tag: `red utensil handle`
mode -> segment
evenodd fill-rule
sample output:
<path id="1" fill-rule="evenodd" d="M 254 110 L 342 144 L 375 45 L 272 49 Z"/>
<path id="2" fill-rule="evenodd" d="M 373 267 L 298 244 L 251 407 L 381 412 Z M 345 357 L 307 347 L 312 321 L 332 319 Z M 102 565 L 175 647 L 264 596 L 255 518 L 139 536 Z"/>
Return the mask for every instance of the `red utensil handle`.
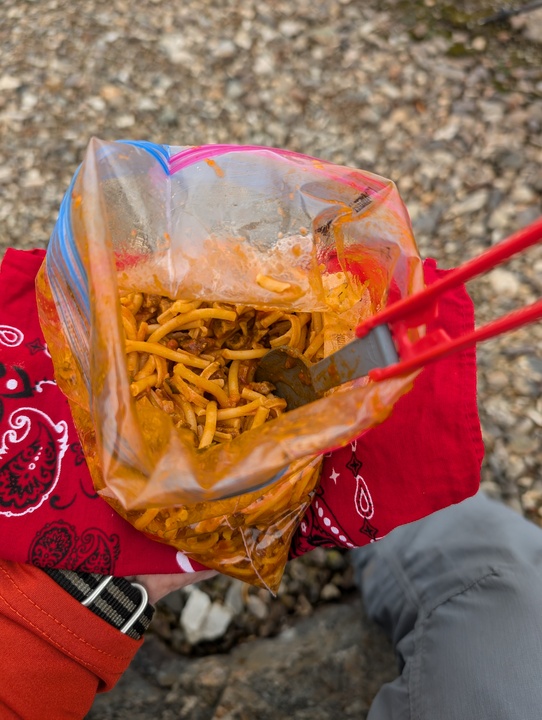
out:
<path id="1" fill-rule="evenodd" d="M 378 325 L 403 320 L 416 313 L 427 309 L 447 290 L 456 287 L 496 266 L 525 249 L 542 241 L 542 217 L 493 247 L 487 251 L 460 266 L 421 292 L 394 303 L 360 325 L 356 330 L 356 335 L 363 338 L 371 330 Z M 414 317 L 413 326 L 424 323 L 422 319 L 416 322 Z"/>
<path id="2" fill-rule="evenodd" d="M 542 299 L 530 305 L 512 312 L 500 318 L 457 338 L 442 341 L 437 334 L 434 346 L 413 356 L 408 359 L 387 367 L 374 369 L 369 372 L 369 378 L 378 381 L 405 374 L 443 357 L 462 350 L 470 346 L 530 323 L 542 318 Z"/>

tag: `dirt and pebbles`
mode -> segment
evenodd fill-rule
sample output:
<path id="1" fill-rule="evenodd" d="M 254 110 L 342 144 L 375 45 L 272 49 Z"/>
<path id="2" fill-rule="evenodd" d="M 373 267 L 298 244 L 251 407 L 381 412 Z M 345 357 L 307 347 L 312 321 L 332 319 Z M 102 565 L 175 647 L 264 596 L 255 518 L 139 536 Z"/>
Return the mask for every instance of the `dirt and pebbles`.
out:
<path id="1" fill-rule="evenodd" d="M 484 26 L 481 21 L 502 8 L 497 1 L 381 0 L 256 1 L 159 0 L 4 0 L 0 5 L 0 246 L 45 247 L 63 195 L 90 137 L 147 139 L 171 144 L 248 143 L 284 147 L 375 172 L 395 180 L 409 211 L 421 253 L 449 268 L 475 255 L 542 214 L 542 10 Z M 198 588 L 212 602 L 234 607 L 223 633 L 211 640 L 189 639 L 181 621 L 188 594 L 175 594 L 162 603 L 147 643 L 115 691 L 97 699 L 89 719 L 124 718 L 310 718 L 364 717 L 378 685 L 395 674 L 392 652 L 378 629 L 364 619 L 346 554 L 317 552 L 289 565 L 278 597 L 219 578 Z M 542 328 L 540 324 L 479 347 L 479 406 L 486 450 L 482 476 L 484 490 L 542 525 Z M 542 289 L 542 251 L 539 247 L 469 286 L 480 323 L 539 297 Z"/>

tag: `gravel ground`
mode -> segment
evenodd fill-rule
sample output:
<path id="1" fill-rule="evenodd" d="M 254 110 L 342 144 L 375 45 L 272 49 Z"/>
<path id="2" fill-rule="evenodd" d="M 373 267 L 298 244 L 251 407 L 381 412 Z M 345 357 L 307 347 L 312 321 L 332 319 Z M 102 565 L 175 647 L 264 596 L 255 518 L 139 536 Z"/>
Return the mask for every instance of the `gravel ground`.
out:
<path id="1" fill-rule="evenodd" d="M 248 143 L 284 147 L 375 172 L 395 181 L 408 208 L 422 256 L 435 256 L 442 266 L 452 268 L 542 215 L 542 9 L 506 22 L 483 25 L 479 22 L 501 8 L 496 1 L 316 0 L 211 3 L 206 0 L 81 0 L 74 4 L 59 0 L 2 0 L 0 12 L 0 245 L 26 248 L 46 245 L 64 192 L 90 137 L 147 139 L 171 144 Z M 542 526 L 542 323 L 479 347 L 479 404 L 486 449 L 482 483 L 485 490 Z M 201 588 L 211 599 L 236 598 L 237 612 L 227 631 L 210 644 L 189 643 L 178 619 L 188 596 L 170 596 L 157 617 L 152 652 L 200 655 L 216 650 L 229 651 L 243 639 L 270 636 L 302 617 L 311 617 L 317 605 L 351 603 L 353 594 L 348 558 L 339 552 L 317 553 L 290 564 L 278 598 L 219 579 Z M 480 323 L 539 298 L 542 287 L 542 246 L 469 286 Z M 199 714 L 193 708 L 170 716 L 166 713 L 140 717 L 261 717 L 265 714 Z M 122 702 L 110 715 L 103 704 L 93 717 L 125 717 Z"/>

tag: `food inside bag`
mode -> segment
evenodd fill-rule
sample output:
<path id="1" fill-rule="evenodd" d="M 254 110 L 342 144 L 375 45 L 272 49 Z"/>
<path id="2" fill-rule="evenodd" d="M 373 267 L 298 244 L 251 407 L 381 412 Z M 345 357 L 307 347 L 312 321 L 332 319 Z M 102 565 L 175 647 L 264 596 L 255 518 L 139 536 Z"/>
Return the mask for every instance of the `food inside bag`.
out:
<path id="1" fill-rule="evenodd" d="M 314 363 L 354 339 L 354 327 L 387 304 L 423 288 L 422 268 L 405 209 L 393 183 L 380 177 L 283 150 L 223 145 L 180 148 L 137 142 L 106 143 L 93 139 L 65 197 L 37 284 L 40 318 L 55 367 L 58 385 L 67 394 L 96 489 L 135 528 L 158 540 L 173 545 L 204 565 L 272 590 L 278 589 L 292 536 L 317 487 L 323 452 L 347 443 L 387 417 L 399 397 L 410 389 L 415 374 L 379 383 L 362 379 L 336 389 L 314 403 L 290 411 L 270 383 L 254 382 L 258 360 L 275 347 L 290 346 Z"/>

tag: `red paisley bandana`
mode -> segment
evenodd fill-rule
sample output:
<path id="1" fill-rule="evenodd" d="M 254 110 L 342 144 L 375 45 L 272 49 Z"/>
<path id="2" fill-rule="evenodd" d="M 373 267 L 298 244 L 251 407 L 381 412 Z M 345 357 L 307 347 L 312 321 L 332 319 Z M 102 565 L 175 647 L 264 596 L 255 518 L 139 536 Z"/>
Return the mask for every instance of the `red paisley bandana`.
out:
<path id="1" fill-rule="evenodd" d="M 0 552 L 5 559 L 38 565 L 117 575 L 184 572 L 203 568 L 175 549 L 147 538 L 116 514 L 94 491 L 67 402 L 53 380 L 53 367 L 38 322 L 34 282 L 45 252 L 8 250 L 2 262 L 0 274 Z M 483 449 L 476 407 L 475 356 L 471 350 L 431 366 L 418 378 L 414 390 L 400 400 L 391 418 L 350 445 L 325 458 L 321 486 L 311 508 L 303 520 L 292 545 L 292 555 L 299 555 L 318 545 L 360 546 L 387 533 L 398 525 L 415 520 L 476 492 Z M 453 336 L 473 325 L 473 309 L 465 290 L 448 294 L 445 309 L 447 329 Z M 440 275 L 431 261 L 426 264 L 426 280 L 430 282 Z"/>
<path id="2" fill-rule="evenodd" d="M 44 258 L 44 252 L 39 250 L 28 252 L 10 249 L 5 253 L 0 272 L 0 553 L 4 559 L 35 564 L 41 567 L 57 567 L 119 576 L 152 573 L 171 573 L 196 570 L 203 568 L 171 547 L 150 540 L 117 515 L 95 492 L 71 417 L 67 401 L 54 382 L 52 362 L 46 348 L 38 319 L 35 295 L 35 276 Z"/>

